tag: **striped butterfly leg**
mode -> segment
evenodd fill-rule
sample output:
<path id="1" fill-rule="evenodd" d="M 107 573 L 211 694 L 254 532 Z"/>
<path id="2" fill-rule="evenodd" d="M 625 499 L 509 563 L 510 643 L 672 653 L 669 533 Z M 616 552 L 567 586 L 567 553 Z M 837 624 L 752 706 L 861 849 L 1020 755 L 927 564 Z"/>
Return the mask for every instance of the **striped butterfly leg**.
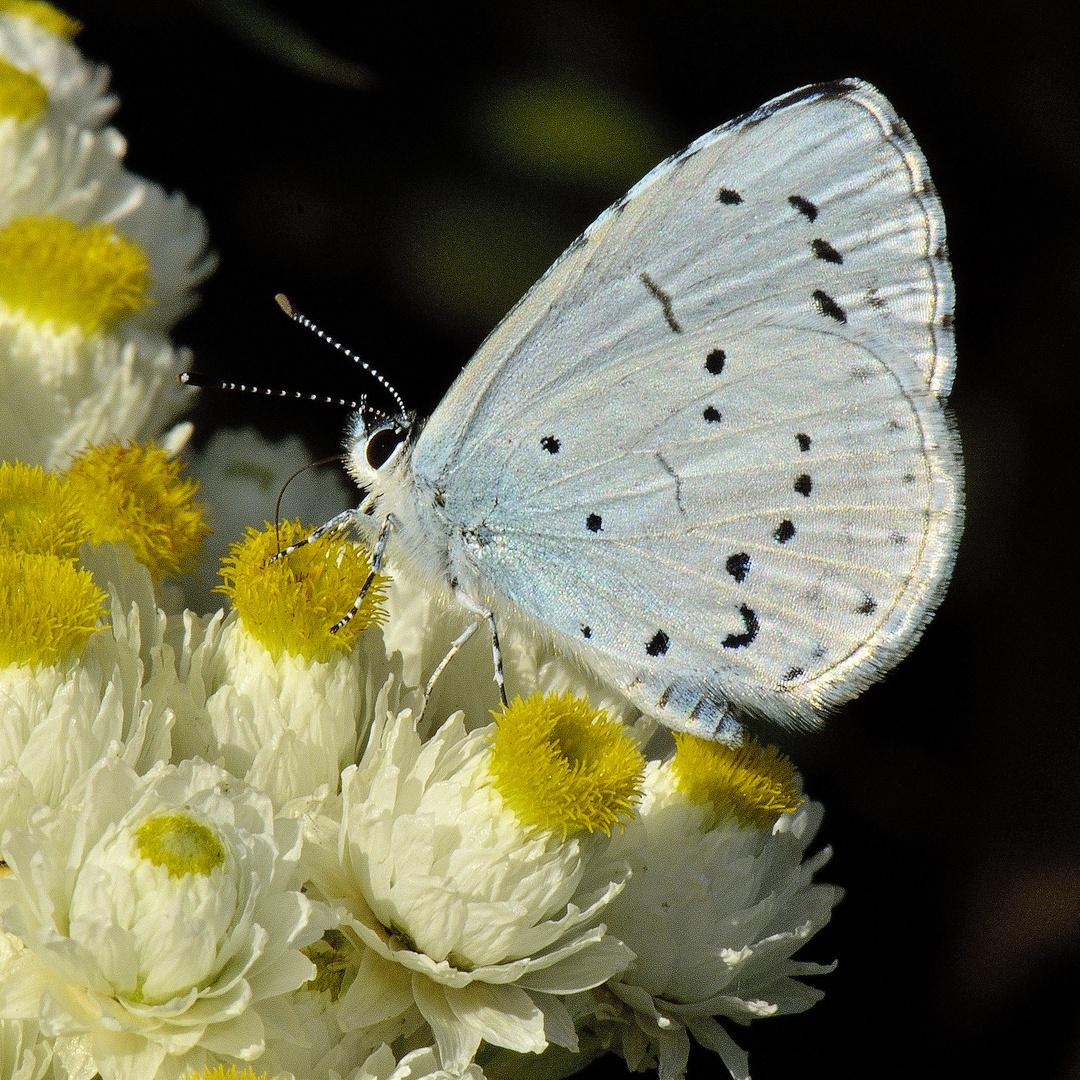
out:
<path id="1" fill-rule="evenodd" d="M 509 705 L 505 687 L 505 678 L 502 652 L 497 628 L 493 612 L 489 608 L 474 601 L 458 591 L 457 598 L 465 608 L 480 618 L 487 622 L 491 636 L 493 664 L 494 671 L 493 678 L 498 688 L 501 705 L 505 708 Z M 475 623 L 468 633 L 469 637 L 475 629 Z M 440 667 L 445 665 L 445 660 Z"/>
<path id="2" fill-rule="evenodd" d="M 337 633 L 355 617 L 383 564 L 387 544 L 395 519 L 392 514 L 388 514 L 384 521 L 377 538 L 372 554 L 372 567 L 359 593 L 348 612 L 331 628 L 331 633 Z M 347 515 L 349 522 L 356 522 L 358 511 L 353 510 L 337 516 L 316 532 L 322 532 Z"/>
<path id="3" fill-rule="evenodd" d="M 270 558 L 269 565 L 285 557 L 302 547 L 317 541 L 329 533 L 339 531 L 353 525 L 357 519 L 357 509 L 349 509 L 340 513 L 323 524 L 299 541 L 286 547 Z"/>

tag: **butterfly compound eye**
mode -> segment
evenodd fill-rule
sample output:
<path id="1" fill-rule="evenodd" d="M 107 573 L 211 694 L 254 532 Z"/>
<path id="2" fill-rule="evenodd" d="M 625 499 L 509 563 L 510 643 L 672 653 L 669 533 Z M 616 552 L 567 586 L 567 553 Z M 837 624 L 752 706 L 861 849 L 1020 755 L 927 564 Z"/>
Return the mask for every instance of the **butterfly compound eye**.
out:
<path id="1" fill-rule="evenodd" d="M 365 445 L 365 459 L 371 468 L 377 470 L 386 462 L 400 443 L 405 440 L 406 431 L 392 427 L 386 427 L 375 431 L 368 439 Z"/>

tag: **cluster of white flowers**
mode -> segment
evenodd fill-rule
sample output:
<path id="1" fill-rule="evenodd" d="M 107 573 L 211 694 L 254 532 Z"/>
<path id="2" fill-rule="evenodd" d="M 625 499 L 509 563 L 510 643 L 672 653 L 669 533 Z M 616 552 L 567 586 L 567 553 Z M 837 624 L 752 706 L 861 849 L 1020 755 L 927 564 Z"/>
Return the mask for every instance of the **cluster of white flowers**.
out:
<path id="1" fill-rule="evenodd" d="M 123 140 L 103 124 L 113 105 L 102 69 L 88 65 L 71 44 L 72 22 L 38 0 L 0 0 L 0 757 L 0 1080 L 174 1080 L 194 1074 L 213 1080 L 249 1073 L 309 1080 L 400 1080 L 569 1075 L 607 1051 L 670 1080 L 685 1074 L 691 1038 L 717 1053 L 735 1078 L 749 1073 L 729 1025 L 808 1008 L 820 994 L 798 977 L 829 970 L 791 957 L 828 919 L 839 890 L 811 880 L 829 852 L 803 859 L 822 817 L 786 758 L 751 741 L 737 749 L 658 731 L 601 682 L 512 624 L 503 626 L 511 706 L 497 709 L 490 652 L 479 633 L 450 663 L 428 699 L 422 689 L 466 619 L 402 566 L 388 566 L 341 633 L 330 633 L 371 571 L 370 553 L 350 537 L 332 535 L 271 563 L 273 553 L 311 530 L 297 519 L 234 535 L 213 607 L 175 584 L 197 567 L 208 526 L 177 453 L 188 429 L 170 427 L 182 402 L 172 387 L 179 354 L 165 336 L 208 268 L 200 215 L 122 168 Z M 246 469 L 203 467 L 204 489 L 221 508 L 240 505 L 253 474 L 277 475 L 282 453 L 251 445 Z M 218 459 L 239 459 L 245 448 L 229 445 Z"/>

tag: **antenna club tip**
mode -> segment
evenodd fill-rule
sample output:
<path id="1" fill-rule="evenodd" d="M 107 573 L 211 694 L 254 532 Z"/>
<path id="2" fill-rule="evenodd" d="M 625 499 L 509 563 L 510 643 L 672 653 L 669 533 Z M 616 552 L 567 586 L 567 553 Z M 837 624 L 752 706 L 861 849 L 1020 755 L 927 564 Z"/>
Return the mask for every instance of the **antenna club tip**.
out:
<path id="1" fill-rule="evenodd" d="M 294 316 L 294 311 L 288 297 L 283 293 L 278 293 L 274 296 L 275 301 L 284 313 L 291 318 Z"/>
<path id="2" fill-rule="evenodd" d="M 190 372 L 182 372 L 176 375 L 176 381 L 182 385 L 188 385 L 190 380 Z"/>

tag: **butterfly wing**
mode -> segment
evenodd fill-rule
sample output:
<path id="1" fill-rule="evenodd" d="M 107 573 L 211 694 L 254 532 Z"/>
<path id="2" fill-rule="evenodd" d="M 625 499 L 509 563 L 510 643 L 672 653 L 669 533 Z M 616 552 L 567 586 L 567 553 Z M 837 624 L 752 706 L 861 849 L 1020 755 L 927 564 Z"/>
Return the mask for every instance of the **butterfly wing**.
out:
<path id="1" fill-rule="evenodd" d="M 438 518 L 462 540 L 448 572 L 472 579 L 493 603 L 505 598 L 595 663 L 643 709 L 678 727 L 709 733 L 731 702 L 782 722 L 812 722 L 824 708 L 852 696 L 909 650 L 945 587 L 960 526 L 960 471 L 957 442 L 938 400 L 952 377 L 951 292 L 942 215 L 920 152 L 884 98 L 864 83 L 849 81 L 799 90 L 711 133 L 656 169 L 594 223 L 486 341 L 422 432 L 410 462 L 421 489 L 438 492 Z"/>

